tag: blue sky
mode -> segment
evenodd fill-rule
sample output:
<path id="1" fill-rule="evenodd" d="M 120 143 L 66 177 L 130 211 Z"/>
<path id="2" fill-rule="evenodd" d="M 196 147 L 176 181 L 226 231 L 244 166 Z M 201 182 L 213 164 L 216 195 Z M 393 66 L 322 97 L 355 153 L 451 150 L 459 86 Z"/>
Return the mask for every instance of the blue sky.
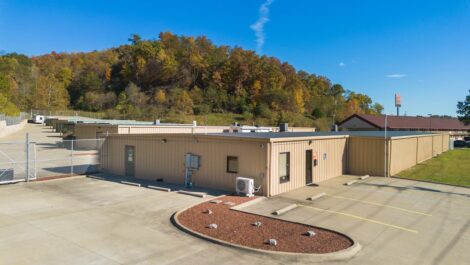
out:
<path id="1" fill-rule="evenodd" d="M 233 1 L 213 0 L 187 1 L 180 0 L 166 1 L 90 1 L 86 0 L 66 1 L 16 1 L 0 0 L 0 50 L 35 55 L 56 51 L 78 52 L 103 49 L 126 43 L 130 34 L 135 33 L 145 38 L 155 39 L 162 30 L 185 35 L 205 35 L 216 43 L 256 50 L 263 54 L 277 57 L 292 64 L 298 69 L 325 76 L 351 90 L 368 94 L 376 101 L 383 104 L 387 114 L 395 113 L 393 98 L 395 92 L 401 93 L 403 103 L 402 112 L 411 115 L 444 114 L 455 116 L 456 102 L 464 99 L 470 87 L 470 0 L 436 1 L 409 1 L 396 0 L 392 1 L 286 0 L 242 0 Z M 261 46 L 255 30 L 265 38 Z"/>

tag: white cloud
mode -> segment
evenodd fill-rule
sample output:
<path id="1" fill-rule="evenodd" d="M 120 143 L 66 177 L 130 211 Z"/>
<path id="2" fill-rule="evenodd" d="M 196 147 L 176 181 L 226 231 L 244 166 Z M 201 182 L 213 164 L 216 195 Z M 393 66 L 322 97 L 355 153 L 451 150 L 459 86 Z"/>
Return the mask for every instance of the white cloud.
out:
<path id="1" fill-rule="evenodd" d="M 386 77 L 391 78 L 403 78 L 407 76 L 406 74 L 389 74 L 387 75 L 386 76 Z"/>
<path id="2" fill-rule="evenodd" d="M 257 49 L 260 53 L 265 42 L 264 24 L 268 22 L 269 20 L 269 6 L 275 1 L 273 0 L 267 0 L 260 6 L 259 11 L 259 17 L 257 21 L 249 27 L 255 32 L 256 37 Z"/>
<path id="3" fill-rule="evenodd" d="M 340 67 L 344 67 L 347 65 L 343 62 L 340 62 L 339 65 Z"/>

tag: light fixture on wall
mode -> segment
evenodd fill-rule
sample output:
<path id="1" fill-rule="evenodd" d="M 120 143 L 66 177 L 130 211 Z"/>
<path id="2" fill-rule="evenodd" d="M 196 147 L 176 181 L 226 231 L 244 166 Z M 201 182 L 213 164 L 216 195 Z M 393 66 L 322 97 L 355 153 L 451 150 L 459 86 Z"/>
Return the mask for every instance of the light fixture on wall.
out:
<path id="1" fill-rule="evenodd" d="M 259 146 L 260 148 L 264 148 L 264 144 L 260 144 Z"/>
<path id="2" fill-rule="evenodd" d="M 309 140 L 309 145 L 313 144 L 312 143 L 312 140 Z"/>
<path id="3" fill-rule="evenodd" d="M 162 138 L 161 143 L 167 143 L 167 139 L 163 139 Z"/>

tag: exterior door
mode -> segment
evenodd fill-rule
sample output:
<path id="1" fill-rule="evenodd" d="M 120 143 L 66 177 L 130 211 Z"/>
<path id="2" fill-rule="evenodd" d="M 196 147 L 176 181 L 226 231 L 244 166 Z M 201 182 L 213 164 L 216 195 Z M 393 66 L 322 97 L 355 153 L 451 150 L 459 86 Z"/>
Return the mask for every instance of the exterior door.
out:
<path id="1" fill-rule="evenodd" d="M 312 184 L 313 180 L 313 176 L 312 157 L 312 150 L 306 150 L 306 156 L 305 154 L 306 159 L 305 163 L 306 167 L 305 171 L 306 173 L 306 184 Z"/>
<path id="2" fill-rule="evenodd" d="M 132 177 L 136 176 L 135 175 L 135 147 L 126 145 L 125 148 L 125 176 Z"/>

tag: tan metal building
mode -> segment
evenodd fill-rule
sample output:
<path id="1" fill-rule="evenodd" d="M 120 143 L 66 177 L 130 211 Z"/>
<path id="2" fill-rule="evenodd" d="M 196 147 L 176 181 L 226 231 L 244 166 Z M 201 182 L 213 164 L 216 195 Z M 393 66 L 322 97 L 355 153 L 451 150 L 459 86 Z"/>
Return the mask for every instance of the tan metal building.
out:
<path id="1" fill-rule="evenodd" d="M 254 179 L 255 186 L 260 187 L 260 195 L 272 196 L 299 188 L 311 183 L 316 183 L 345 174 L 392 175 L 443 152 L 448 149 L 448 135 L 434 134 L 415 134 L 396 132 L 385 139 L 379 132 L 301 133 L 282 132 L 276 133 L 186 134 L 109 135 L 101 149 L 101 167 L 106 172 L 154 181 L 158 180 L 170 183 L 183 184 L 185 175 L 185 156 L 189 154 L 198 155 L 200 167 L 192 174 L 191 179 L 195 186 L 231 191 L 235 191 L 235 179 L 240 176 Z M 383 169 L 387 162 L 387 172 Z M 387 144 L 387 152 L 384 151 Z"/>

